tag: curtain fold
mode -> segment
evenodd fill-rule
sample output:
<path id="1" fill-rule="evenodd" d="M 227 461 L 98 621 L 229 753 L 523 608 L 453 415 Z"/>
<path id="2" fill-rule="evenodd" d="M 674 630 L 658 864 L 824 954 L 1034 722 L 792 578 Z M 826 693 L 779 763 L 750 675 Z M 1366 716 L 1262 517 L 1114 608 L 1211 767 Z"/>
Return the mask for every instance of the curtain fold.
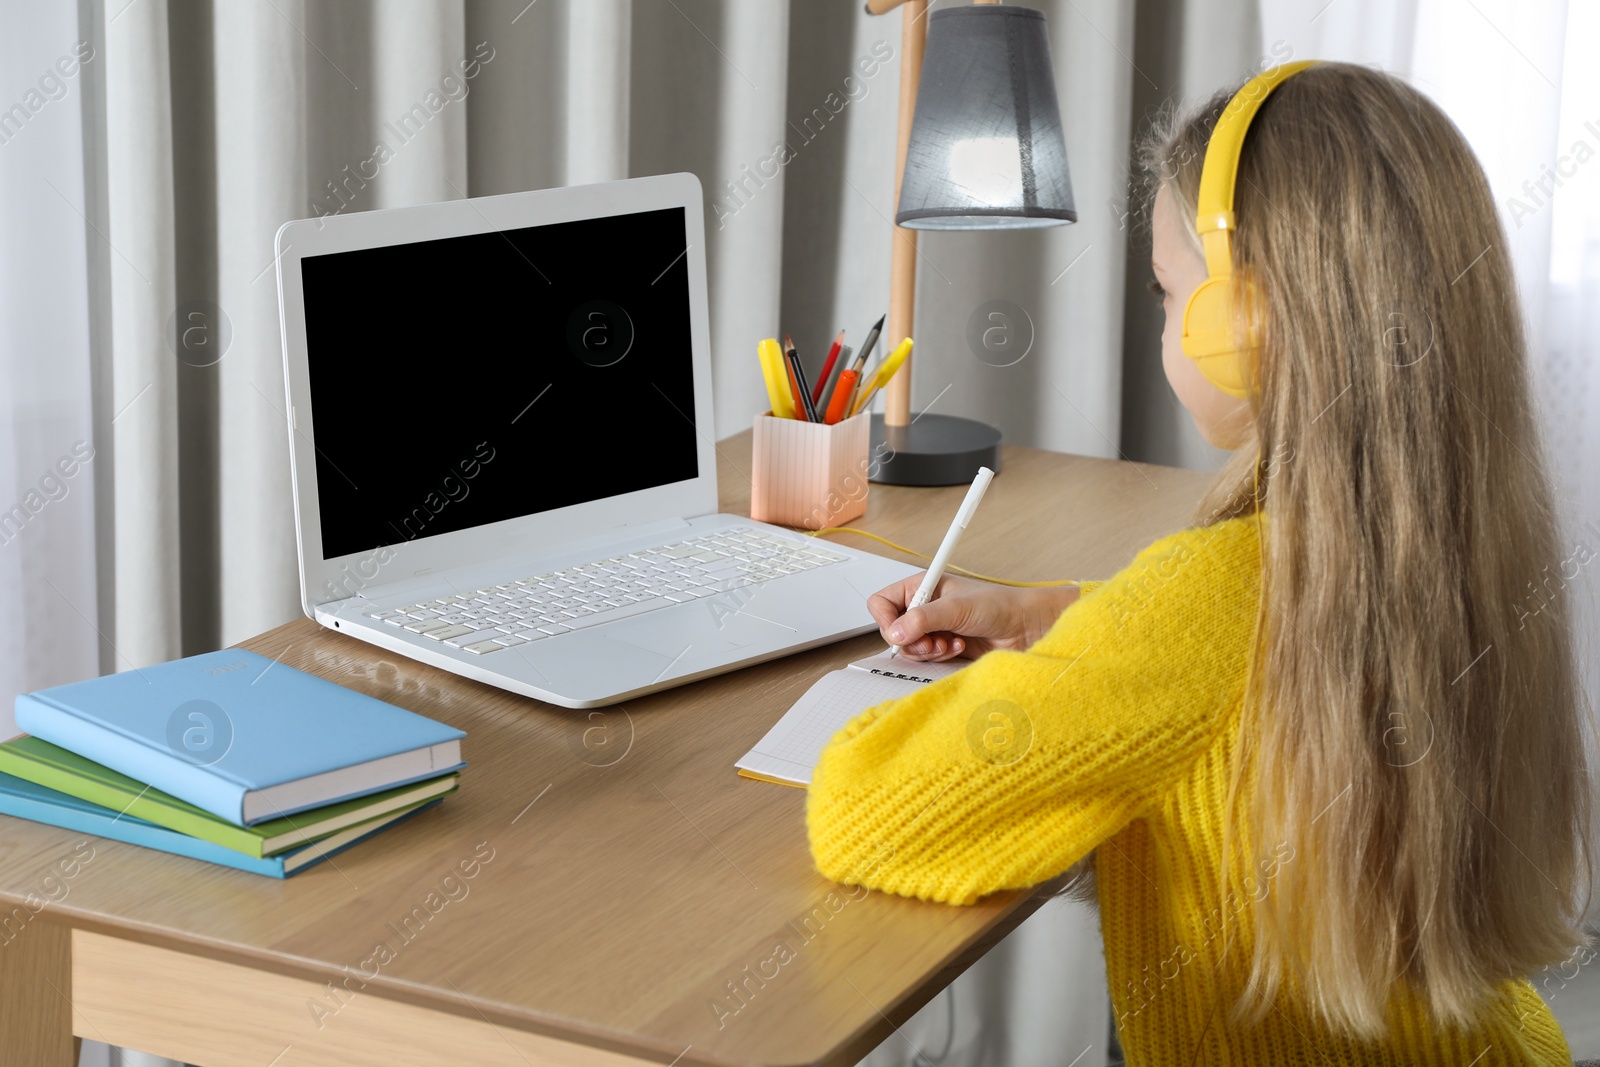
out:
<path id="1" fill-rule="evenodd" d="M 592 0 L 569 8 L 567 47 L 570 74 L 566 96 L 567 161 L 565 185 L 581 185 L 629 177 L 630 85 L 633 3 L 629 0 Z"/>
<path id="2" fill-rule="evenodd" d="M 1259 15 L 1257 3 L 1221 4 L 1203 0 L 1141 0 L 1136 5 L 1130 55 L 1132 104 L 1129 137 L 1116 158 L 1120 180 L 1130 185 L 1126 196 L 1105 202 L 1117 230 L 1128 245 L 1122 331 L 1123 380 L 1120 395 L 1125 458 L 1201 470 L 1217 470 L 1229 455 L 1205 441 L 1167 382 L 1160 358 L 1162 319 L 1146 288 L 1153 277 L 1150 265 L 1149 205 L 1140 199 L 1141 176 L 1133 153 L 1161 107 L 1174 106 L 1184 110 L 1199 104 L 1220 88 L 1239 83 L 1262 66 L 1288 58 L 1270 49 L 1258 50 Z"/>
<path id="3" fill-rule="evenodd" d="M 1600 168 L 1577 169 L 1576 159 L 1600 154 L 1600 69 L 1588 61 L 1583 47 L 1600 33 L 1600 11 L 1591 5 L 1569 7 L 1560 119 L 1551 170 L 1563 182 L 1549 190 L 1561 199 L 1546 203 L 1551 217 L 1552 249 L 1545 314 L 1544 397 L 1552 429 L 1550 451 L 1556 457 L 1559 497 L 1566 502 L 1567 556 L 1556 568 L 1555 591 L 1573 597 L 1579 654 L 1591 708 L 1600 711 L 1600 571 L 1594 556 L 1600 553 L 1600 369 Z M 1596 826 L 1600 828 L 1600 721 L 1593 721 L 1592 753 L 1596 803 Z M 1600 931 L 1600 896 L 1598 892 L 1588 913 L 1591 926 Z M 1513 210 L 1520 222 L 1525 208 L 1538 209 L 1538 204 L 1520 200 Z M 1600 887 L 1600 851 L 1596 854 L 1595 884 Z M 1600 1045 L 1586 1051 L 1600 1056 Z"/>
<path id="4" fill-rule="evenodd" d="M 569 111 L 560 88 L 565 82 L 569 62 L 568 25 L 570 4 L 513 0 L 493 3 L 475 0 L 465 8 L 466 41 L 474 50 L 487 49 L 474 77 L 469 83 L 467 162 L 470 195 L 479 196 L 563 185 L 567 176 Z"/>
<path id="5" fill-rule="evenodd" d="M 20 125 L 15 111 L 0 112 L 0 204 L 27 206 L 1 215 L 0 219 L 0 436 L 0 668 L 0 737 L 14 732 L 10 694 L 94 675 L 99 666 L 98 601 L 94 564 L 95 484 L 104 456 L 98 455 L 89 359 L 89 295 L 85 286 L 91 239 L 104 246 L 84 220 L 100 215 L 87 201 L 79 102 L 103 58 L 81 34 L 71 7 L 51 7 L 24 29 L 0 34 L 0 68 L 28 90 L 15 96 L 27 117 Z"/>
<path id="6" fill-rule="evenodd" d="M 178 432 L 177 359 L 165 338 L 175 309 L 175 205 L 171 151 L 150 151 L 171 144 L 171 59 L 168 46 L 168 6 L 164 0 L 124 8 L 106 24 L 104 47 L 106 133 L 104 145 L 107 215 L 96 228 L 104 232 L 111 359 L 99 359 L 97 370 L 109 380 L 112 412 L 108 425 L 98 428 L 102 445 L 118 462 L 112 490 L 114 539 L 101 547 L 116 578 L 107 628 L 113 650 L 103 670 L 125 670 L 178 655 L 180 617 Z"/>
<path id="7" fill-rule="evenodd" d="M 757 340 L 777 333 L 782 272 L 784 178 L 781 172 L 770 181 L 750 183 L 744 177 L 782 139 L 786 118 L 786 41 L 790 19 L 788 0 L 766 0 L 758 5 L 717 0 L 675 0 L 635 7 L 632 89 L 631 173 L 638 175 L 684 170 L 698 175 L 706 197 L 707 263 L 714 380 L 714 438 L 724 437 L 750 425 L 755 413 L 765 409 L 764 387 L 754 353 Z M 731 182 L 745 187 L 747 202 L 735 217 L 719 224 L 716 202 Z"/>
<path id="8" fill-rule="evenodd" d="M 231 322 L 231 344 L 214 366 L 182 368 L 213 380 L 216 420 L 214 488 L 218 557 L 216 625 L 222 643 L 231 643 L 296 614 L 298 589 L 283 579 L 296 571 L 281 350 L 278 339 L 274 236 L 286 213 L 303 214 L 308 158 L 300 131 L 310 125 L 307 67 L 332 65 L 341 57 L 336 34 L 320 34 L 331 58 L 307 53 L 301 34 L 311 12 L 304 4 L 242 5 L 215 5 L 212 41 L 215 123 L 214 185 L 215 275 L 212 298 Z M 365 91 L 324 76 L 324 85 L 340 96 L 362 93 L 381 106 L 396 95 L 375 70 Z M 382 32 L 390 23 L 381 19 L 376 36 L 407 66 L 429 71 L 423 51 Z M 446 190 L 439 180 L 429 183 L 401 165 L 389 177 L 397 184 L 410 180 L 416 195 Z M 373 353 L 376 373 L 383 353 Z M 436 29 L 422 23 L 416 33 Z"/>

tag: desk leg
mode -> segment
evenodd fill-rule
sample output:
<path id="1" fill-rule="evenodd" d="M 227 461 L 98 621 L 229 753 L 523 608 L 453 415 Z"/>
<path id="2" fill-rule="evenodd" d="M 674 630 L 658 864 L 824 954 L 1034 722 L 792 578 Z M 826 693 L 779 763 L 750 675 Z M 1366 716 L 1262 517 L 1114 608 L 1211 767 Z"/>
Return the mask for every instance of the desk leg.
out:
<path id="1" fill-rule="evenodd" d="M 78 1043 L 72 1032 L 71 983 L 71 928 L 37 917 L 15 931 L 11 939 L 0 944 L 0 1063 L 48 1067 L 76 1067 Z M 0 937 L 14 932 L 7 928 Z"/>

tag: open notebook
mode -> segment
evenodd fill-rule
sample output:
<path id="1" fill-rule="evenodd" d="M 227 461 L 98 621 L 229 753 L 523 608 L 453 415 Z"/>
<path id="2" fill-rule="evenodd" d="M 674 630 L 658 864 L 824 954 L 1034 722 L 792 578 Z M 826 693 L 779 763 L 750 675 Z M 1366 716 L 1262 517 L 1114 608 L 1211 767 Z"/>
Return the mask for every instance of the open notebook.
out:
<path id="1" fill-rule="evenodd" d="M 970 664 L 971 660 L 959 659 L 938 663 L 920 662 L 892 656 L 886 651 L 854 662 L 819 679 L 736 765 L 740 776 L 804 788 L 810 783 L 811 773 L 826 743 L 856 715 L 874 705 L 904 696 L 929 683 L 945 677 Z"/>

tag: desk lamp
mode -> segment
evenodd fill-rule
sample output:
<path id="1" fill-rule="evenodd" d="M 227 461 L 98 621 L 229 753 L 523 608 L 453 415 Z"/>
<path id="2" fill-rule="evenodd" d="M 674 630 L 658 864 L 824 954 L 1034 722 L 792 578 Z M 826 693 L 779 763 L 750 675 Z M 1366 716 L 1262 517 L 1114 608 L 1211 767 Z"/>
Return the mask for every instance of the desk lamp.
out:
<path id="1" fill-rule="evenodd" d="M 928 0 L 867 0 L 866 11 L 877 16 L 901 6 L 903 22 L 896 183 L 897 210 L 891 263 L 889 319 L 885 341 L 912 335 L 918 230 L 1028 229 L 1076 221 L 1044 15 L 1031 8 L 985 1 L 928 11 Z M 934 486 L 971 483 L 981 466 L 999 470 L 1000 432 L 978 420 L 910 410 L 912 356 L 885 388 L 886 412 L 872 415 L 873 456 L 881 456 L 871 480 L 889 484 Z"/>

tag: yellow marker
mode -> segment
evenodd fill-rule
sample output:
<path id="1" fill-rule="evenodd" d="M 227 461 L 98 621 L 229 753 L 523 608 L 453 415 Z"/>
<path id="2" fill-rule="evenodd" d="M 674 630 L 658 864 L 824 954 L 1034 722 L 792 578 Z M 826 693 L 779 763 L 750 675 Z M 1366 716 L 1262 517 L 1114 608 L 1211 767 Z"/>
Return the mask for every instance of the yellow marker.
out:
<path id="1" fill-rule="evenodd" d="M 761 341 L 758 346 L 758 353 L 773 416 L 783 418 L 796 418 L 793 396 L 788 384 L 788 373 L 779 343 L 776 339 L 769 338 Z"/>
<path id="2" fill-rule="evenodd" d="M 907 337 L 884 359 L 873 375 L 871 380 L 862 390 L 862 395 L 850 412 L 852 416 L 860 412 L 871 400 L 875 392 L 889 381 L 900 368 L 911 351 L 913 344 L 912 338 Z"/>

